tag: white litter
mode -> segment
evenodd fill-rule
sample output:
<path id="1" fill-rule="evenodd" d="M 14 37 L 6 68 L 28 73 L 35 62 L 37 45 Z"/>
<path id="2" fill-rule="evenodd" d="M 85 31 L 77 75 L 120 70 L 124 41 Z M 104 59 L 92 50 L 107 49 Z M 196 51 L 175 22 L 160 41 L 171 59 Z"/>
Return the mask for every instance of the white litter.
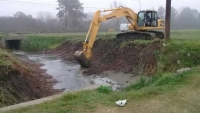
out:
<path id="1" fill-rule="evenodd" d="M 120 100 L 115 102 L 118 106 L 122 107 L 125 106 L 125 105 L 127 101 L 128 100 Z"/>
<path id="2" fill-rule="evenodd" d="M 178 59 L 177 64 L 180 64 L 180 60 L 179 61 Z"/>
<path id="3" fill-rule="evenodd" d="M 163 46 L 166 46 L 165 42 L 164 44 L 163 42 Z"/>
<path id="4" fill-rule="evenodd" d="M 177 70 L 177 74 L 182 74 L 183 73 L 191 70 L 191 68 L 190 68 L 186 67 L 188 68 L 183 68 L 179 70 Z"/>

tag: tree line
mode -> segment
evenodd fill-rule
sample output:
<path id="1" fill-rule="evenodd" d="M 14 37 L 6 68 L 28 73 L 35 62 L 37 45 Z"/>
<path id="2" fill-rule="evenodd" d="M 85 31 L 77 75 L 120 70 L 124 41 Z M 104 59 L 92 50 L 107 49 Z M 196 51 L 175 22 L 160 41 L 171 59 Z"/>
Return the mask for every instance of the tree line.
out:
<path id="1" fill-rule="evenodd" d="M 185 8 L 179 9 L 179 10 L 173 7 L 171 7 L 171 28 L 174 29 L 199 29 L 200 27 L 200 12 L 196 9 L 188 7 L 183 7 Z M 161 6 L 160 8 L 159 6 L 158 12 L 158 16 L 163 19 L 165 18 L 165 8 Z"/>
<path id="2" fill-rule="evenodd" d="M 58 6 L 57 8 L 58 12 L 56 16 L 49 12 L 38 12 L 37 16 L 35 18 L 31 15 L 26 15 L 25 13 L 21 12 L 17 12 L 12 16 L 5 16 L 0 17 L 0 32 L 5 33 L 38 33 L 54 33 L 75 32 L 84 32 L 88 31 L 91 21 L 94 15 L 94 12 L 84 13 L 84 8 L 82 3 L 78 0 L 58 0 Z M 173 6 L 171 9 L 171 28 L 174 29 L 191 29 L 200 28 L 200 13 L 197 9 L 193 9 L 189 7 L 185 7 L 181 9 L 175 9 Z M 101 23 L 99 31 L 109 31 L 107 30 L 112 29 L 115 31 L 119 31 L 120 25 L 122 23 L 128 23 L 128 22 L 125 17 L 121 17 L 123 18 L 109 20 L 105 22 Z M 158 12 L 158 16 L 163 19 L 165 18 L 165 8 L 163 7 L 159 7 Z M 110 4 L 110 8 L 116 8 L 120 6 L 126 6 L 122 3 L 114 0 L 113 3 Z"/>

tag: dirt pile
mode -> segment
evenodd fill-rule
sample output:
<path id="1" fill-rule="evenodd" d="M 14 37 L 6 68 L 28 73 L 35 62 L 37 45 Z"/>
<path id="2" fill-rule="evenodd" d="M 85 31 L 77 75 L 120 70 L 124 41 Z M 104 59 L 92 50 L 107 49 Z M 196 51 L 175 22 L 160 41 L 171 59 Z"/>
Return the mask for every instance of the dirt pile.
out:
<path id="1" fill-rule="evenodd" d="M 100 40 L 95 41 L 93 49 L 93 55 L 91 60 L 92 66 L 93 67 L 89 69 L 84 72 L 84 74 L 89 75 L 94 74 L 101 73 L 104 71 L 114 71 L 119 72 L 119 71 L 127 73 L 138 74 L 142 72 L 144 73 L 142 74 L 150 75 L 156 71 L 157 62 L 156 55 L 156 51 L 160 50 L 162 44 L 161 41 L 155 41 L 151 43 L 142 43 L 138 44 L 133 41 L 123 41 L 118 39 L 114 39 L 104 40 L 98 39 Z M 81 50 L 82 48 L 82 42 L 73 42 L 67 41 L 54 50 L 53 49 L 52 53 L 60 56 L 65 60 L 67 60 L 78 63 L 74 60 L 74 54 L 76 50 Z"/>
<path id="2" fill-rule="evenodd" d="M 43 70 L 39 69 L 40 65 L 32 64 L 28 62 L 24 62 L 22 63 L 20 62 L 15 58 L 11 55 L 7 53 L 6 54 L 2 53 L 0 55 L 0 107 L 16 104 L 32 100 L 37 99 L 55 94 L 59 92 L 60 91 L 53 90 L 52 87 L 53 83 L 55 83 L 55 82 L 52 78 L 45 74 L 45 70 Z"/>

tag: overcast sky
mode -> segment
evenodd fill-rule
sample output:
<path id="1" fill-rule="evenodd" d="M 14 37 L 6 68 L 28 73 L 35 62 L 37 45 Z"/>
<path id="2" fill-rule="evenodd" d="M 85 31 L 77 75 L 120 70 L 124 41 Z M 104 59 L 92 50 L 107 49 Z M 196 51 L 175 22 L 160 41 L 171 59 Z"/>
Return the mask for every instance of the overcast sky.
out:
<path id="1" fill-rule="evenodd" d="M 57 12 L 56 8 L 57 6 L 57 0 L 0 0 L 0 16 L 12 16 L 15 12 L 20 11 L 21 11 L 27 14 L 32 14 L 30 15 L 36 16 L 37 12 L 44 11 L 52 12 L 55 16 Z M 79 0 L 85 5 L 83 5 L 85 8 L 85 12 L 93 12 L 99 9 L 104 9 L 109 8 L 113 0 Z M 187 6 L 198 9 L 200 12 L 200 0 L 172 0 L 172 6 L 173 6 L 178 9 Z M 165 4 L 166 0 L 140 0 L 142 10 L 143 9 L 153 9 L 157 10 L 159 6 L 164 6 L 165 8 Z M 120 1 L 128 7 L 132 9 L 136 12 L 138 12 L 140 8 L 140 6 L 138 0 L 118 0 L 116 1 Z M 18 3 L 20 2 L 32 2 L 30 3 Z M 36 4 L 31 4 L 31 3 L 35 3 Z M 37 4 L 37 3 L 41 3 L 42 4 Z"/>

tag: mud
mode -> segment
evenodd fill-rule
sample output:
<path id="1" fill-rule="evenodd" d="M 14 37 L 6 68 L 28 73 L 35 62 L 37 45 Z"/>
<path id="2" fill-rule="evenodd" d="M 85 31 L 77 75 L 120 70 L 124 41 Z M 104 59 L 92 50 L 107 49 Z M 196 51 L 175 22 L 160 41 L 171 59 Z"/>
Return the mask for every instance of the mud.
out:
<path id="1" fill-rule="evenodd" d="M 8 105 L 12 105 L 24 102 L 41 98 L 53 95 L 58 93 L 62 91 L 60 90 L 56 90 L 52 88 L 53 84 L 57 83 L 56 82 L 52 77 L 46 74 L 45 75 L 45 70 L 40 69 L 41 64 L 37 64 L 25 61 L 19 62 L 17 60 L 15 61 L 8 56 L 4 56 L 4 59 L 8 61 L 11 61 L 13 64 L 9 66 L 1 66 L 0 71 L 0 90 L 1 94 L 0 99 L 0 107 L 6 106 Z"/>
<path id="2" fill-rule="evenodd" d="M 121 72 L 116 73 L 118 72 L 109 71 L 105 71 L 107 72 L 102 72 L 104 73 L 88 76 L 86 77 L 89 78 L 91 84 L 92 83 L 98 85 L 107 85 L 111 86 L 113 90 L 117 91 L 122 89 L 130 85 L 131 84 L 136 83 L 140 78 L 140 76 L 134 76 L 131 74 L 125 74 Z"/>
<path id="3" fill-rule="evenodd" d="M 157 61 L 156 56 L 156 52 L 159 51 L 162 45 L 162 42 L 158 40 L 151 43 L 146 44 L 144 43 L 139 44 L 133 43 L 128 43 L 125 41 L 120 40 L 116 39 L 104 40 L 98 39 L 100 40 L 95 41 L 93 49 L 93 55 L 91 59 L 92 67 L 84 71 L 83 74 L 86 75 L 100 74 L 107 71 L 121 72 L 126 73 L 130 73 L 135 76 L 138 75 L 142 74 L 147 75 L 151 75 L 156 71 Z M 82 50 L 82 42 L 73 42 L 67 41 L 57 48 L 49 52 L 47 53 L 49 53 L 60 56 L 66 61 L 71 61 L 75 63 L 77 63 L 75 60 L 73 54 L 74 56 L 75 51 L 80 50 Z M 126 43 L 125 46 L 121 46 L 125 43 Z"/>

